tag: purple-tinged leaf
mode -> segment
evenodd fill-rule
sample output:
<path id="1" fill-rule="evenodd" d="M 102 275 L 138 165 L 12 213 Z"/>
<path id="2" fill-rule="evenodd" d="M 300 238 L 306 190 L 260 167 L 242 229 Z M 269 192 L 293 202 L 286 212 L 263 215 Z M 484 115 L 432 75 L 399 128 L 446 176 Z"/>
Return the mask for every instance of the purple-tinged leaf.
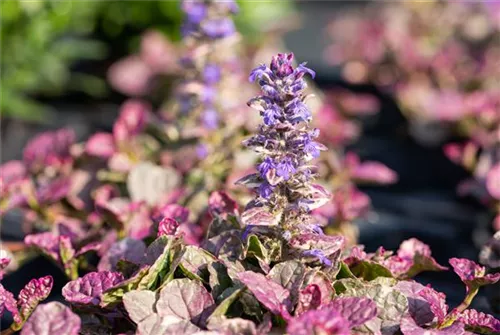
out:
<path id="1" fill-rule="evenodd" d="M 330 201 L 332 197 L 331 193 L 322 186 L 318 184 L 312 184 L 309 188 L 305 193 L 306 197 L 307 197 L 307 201 L 306 205 L 308 210 L 312 211 L 313 210 L 321 207 Z"/>
<path id="2" fill-rule="evenodd" d="M 410 315 L 415 321 L 418 325 L 424 325 L 432 322 L 435 317 L 434 313 L 431 309 L 429 302 L 420 295 L 420 292 L 426 288 L 426 287 L 414 281 L 399 281 L 395 287 L 402 293 L 407 297 L 408 301 L 409 311 Z"/>
<path id="3" fill-rule="evenodd" d="M 300 250 L 321 250 L 326 257 L 336 254 L 343 248 L 345 242 L 345 238 L 340 235 L 328 236 L 330 235 L 322 235 L 309 233 L 298 235 L 292 238 L 289 243 L 293 247 Z"/>
<path id="4" fill-rule="evenodd" d="M 28 142 L 23 151 L 23 161 L 29 168 L 31 170 L 36 172 L 48 166 L 59 168 L 62 165 L 71 162 L 70 148 L 75 140 L 75 134 L 72 129 L 64 128 L 56 131 L 50 131 L 39 134 Z"/>
<path id="5" fill-rule="evenodd" d="M 145 257 L 146 247 L 144 243 L 140 240 L 130 238 L 126 238 L 113 244 L 106 253 L 101 259 L 98 265 L 98 271 L 117 271 L 116 265 L 117 266 L 119 260 L 125 260 L 131 262 L 135 264 L 140 264 L 144 261 Z"/>
<path id="6" fill-rule="evenodd" d="M 85 147 L 85 151 L 88 155 L 102 158 L 106 159 L 111 157 L 117 150 L 115 144 L 114 138 L 113 138 L 112 134 L 106 133 L 96 133 L 90 137 L 87 141 Z"/>
<path id="7" fill-rule="evenodd" d="M 175 279 L 168 283 L 161 291 L 156 306 L 159 315 L 163 317 L 170 316 L 175 316 L 192 322 L 197 325 L 204 326 L 207 319 L 215 307 L 215 302 L 210 294 L 201 283 L 186 278 L 184 279 Z"/>
<path id="8" fill-rule="evenodd" d="M 9 266 L 10 262 L 10 258 L 5 257 L 1 257 L 3 258 L 0 258 L 0 280 L 2 280 L 5 274 L 5 269 Z"/>
<path id="9" fill-rule="evenodd" d="M 247 187 L 251 189 L 255 189 L 259 187 L 262 183 L 262 179 L 261 179 L 259 174 L 257 173 L 253 173 L 255 174 L 250 174 L 240 179 L 235 182 L 236 185 L 242 185 Z"/>
<path id="10" fill-rule="evenodd" d="M 151 229 L 153 225 L 153 222 L 150 218 L 150 211 L 146 203 L 142 202 L 134 202 L 130 203 L 125 224 L 127 233 L 129 237 L 139 240 L 148 237 L 150 234 Z"/>
<path id="11" fill-rule="evenodd" d="M 466 285 L 468 293 L 471 290 L 476 289 L 482 286 L 493 284 L 500 280 L 500 273 L 492 274 L 486 274 L 485 268 L 468 259 L 451 258 L 449 261 L 453 268 L 455 272 Z"/>
<path id="12" fill-rule="evenodd" d="M 431 251 L 429 246 L 415 238 L 411 238 L 402 242 L 399 248 L 398 252 L 398 256 L 404 259 L 411 259 L 417 254 L 425 256 L 431 256 Z"/>
<path id="13" fill-rule="evenodd" d="M 436 261 L 431 255 L 431 251 L 429 246 L 415 238 L 404 241 L 400 246 L 397 255 L 390 257 L 383 261 L 383 264 L 390 269 L 393 274 L 397 277 L 404 278 L 410 278 L 424 271 L 442 271 L 447 269 L 447 267 L 442 266 L 436 262 Z"/>
<path id="14" fill-rule="evenodd" d="M 385 165 L 379 162 L 373 161 L 365 161 L 356 166 L 352 172 L 352 178 L 359 180 L 363 182 L 374 183 L 383 185 L 387 185 L 395 183 L 397 181 L 398 177 L 396 173 Z"/>
<path id="15" fill-rule="evenodd" d="M 344 256 L 343 262 L 349 266 L 356 262 L 360 260 L 364 260 L 368 259 L 368 257 L 367 253 L 363 250 L 365 246 L 361 246 L 358 245 L 354 246 L 349 250 L 348 254 Z"/>
<path id="16" fill-rule="evenodd" d="M 58 302 L 51 302 L 49 303 L 40 305 L 31 316 L 26 323 L 21 331 L 21 335 L 78 335 L 81 327 L 81 321 L 78 315 L 74 313 L 66 306 Z"/>
<path id="17" fill-rule="evenodd" d="M 163 236 L 156 239 L 148 246 L 146 250 L 146 254 L 144 263 L 148 265 L 153 265 L 157 260 L 161 256 L 168 251 L 171 246 L 174 237 L 167 236 Z"/>
<path id="18" fill-rule="evenodd" d="M 137 335 L 176 335 L 180 334 L 187 335 L 195 334 L 201 330 L 189 321 L 180 319 L 180 318 L 173 316 L 162 317 L 157 314 L 152 314 L 141 322 L 139 324 L 137 330 Z"/>
<path id="19" fill-rule="evenodd" d="M 156 294 L 151 291 L 143 290 L 145 291 L 131 291 L 127 293 L 123 296 L 123 302 L 126 310 L 131 320 L 138 324 L 152 314 L 156 313 L 155 305 L 156 303 Z"/>
<path id="20" fill-rule="evenodd" d="M 72 244 L 73 243 L 83 240 L 86 237 L 87 233 L 84 228 L 83 222 L 78 219 L 67 217 L 61 217 L 57 219 L 55 232 L 60 236 L 68 236 L 71 240 Z"/>
<path id="21" fill-rule="evenodd" d="M 82 277 L 68 283 L 63 287 L 62 292 L 63 296 L 68 302 L 76 304 L 85 304 L 98 305 L 100 302 L 102 293 L 123 281 L 124 279 L 122 273 L 114 272 L 104 271 L 102 272 L 91 272 Z"/>
<path id="22" fill-rule="evenodd" d="M 317 285 L 321 293 L 321 305 L 325 305 L 331 302 L 334 295 L 335 291 L 331 282 L 328 278 L 324 273 L 317 270 L 309 270 L 306 274 L 304 281 L 304 285 Z"/>
<path id="23" fill-rule="evenodd" d="M 33 246 L 39 248 L 43 252 L 56 261 L 60 261 L 59 252 L 59 237 L 54 234 L 50 232 L 46 232 L 44 233 L 35 234 L 27 235 L 24 239 L 24 243 L 29 246 Z"/>
<path id="24" fill-rule="evenodd" d="M 208 201 L 209 207 L 209 212 L 214 216 L 220 216 L 224 219 L 227 219 L 227 216 L 230 215 L 237 216 L 239 212 L 237 202 L 230 197 L 226 192 L 222 191 L 215 191 L 217 192 L 212 192 L 210 196 Z"/>
<path id="25" fill-rule="evenodd" d="M 61 177 L 50 182 L 39 187 L 36 192 L 36 199 L 39 204 L 44 204 L 53 203 L 58 201 L 66 197 L 70 193 L 71 189 L 71 180 L 66 177 Z"/>
<path id="26" fill-rule="evenodd" d="M 321 305 L 322 299 L 321 295 L 321 291 L 318 285 L 314 284 L 310 284 L 299 292 L 297 308 L 295 310 L 295 316 L 299 315 L 307 311 L 312 310 L 318 309 Z"/>
<path id="27" fill-rule="evenodd" d="M 409 316 L 405 316 L 401 321 L 401 332 L 405 335 L 465 335 L 469 334 L 465 330 L 463 324 L 457 322 L 450 326 L 446 328 L 440 329 L 425 329 L 416 324 L 414 320 Z"/>
<path id="28" fill-rule="evenodd" d="M 264 207 L 254 207 L 245 210 L 241 216 L 242 223 L 246 226 L 274 226 L 278 224 L 281 216 L 279 215 L 274 215 L 268 211 L 268 209 Z"/>
<path id="29" fill-rule="evenodd" d="M 367 298 L 349 297 L 341 297 L 335 299 L 325 308 L 331 308 L 339 313 L 343 317 L 348 321 L 350 328 L 360 326 L 377 316 L 377 306 L 373 300 Z"/>
<path id="30" fill-rule="evenodd" d="M 18 305 L 21 322 L 15 322 L 11 327 L 15 330 L 19 330 L 23 324 L 33 312 L 40 302 L 46 299 L 50 293 L 52 289 L 53 283 L 53 278 L 50 276 L 46 276 L 38 279 L 32 279 L 20 292 L 18 296 Z"/>
<path id="31" fill-rule="evenodd" d="M 21 324 L 22 320 L 17 307 L 17 302 L 12 293 L 6 290 L 0 282 L 0 319 L 3 315 L 5 309 L 11 313 L 13 317 L 15 323 Z"/>
<path id="32" fill-rule="evenodd" d="M 446 296 L 442 293 L 436 291 L 430 287 L 426 287 L 420 291 L 419 295 L 427 301 L 431 310 L 433 314 L 437 317 L 438 323 L 441 323 L 445 318 L 448 312 L 448 306 L 446 303 Z"/>
<path id="33" fill-rule="evenodd" d="M 158 220 L 160 220 L 165 217 L 174 219 L 181 224 L 187 222 L 189 218 L 190 213 L 189 209 L 186 208 L 177 204 L 168 204 L 155 211 L 153 217 Z"/>
<path id="34" fill-rule="evenodd" d="M 232 318 L 228 319 L 224 318 L 219 318 L 215 319 L 211 319 L 207 327 L 209 330 L 214 332 L 214 334 L 235 335 L 257 335 L 256 327 L 254 322 L 240 318 Z"/>
<path id="35" fill-rule="evenodd" d="M 349 322 L 344 318 L 333 308 L 329 307 L 326 307 L 321 309 L 308 311 L 295 318 L 291 319 L 288 323 L 287 328 L 287 334 L 292 335 L 309 335 L 313 334 L 336 335 L 350 335 Z"/>
<path id="36" fill-rule="evenodd" d="M 202 249 L 195 246 L 186 246 L 183 253 L 180 263 L 181 268 L 188 271 L 196 276 L 201 277 L 204 270 L 206 270 L 209 265 L 216 260 L 211 254 Z"/>
<path id="37" fill-rule="evenodd" d="M 102 245 L 101 242 L 92 242 L 84 246 L 76 252 L 75 257 L 79 257 L 85 254 L 90 252 L 94 252 L 99 253 L 101 249 Z"/>
<path id="38" fill-rule="evenodd" d="M 299 293 L 300 287 L 301 287 L 305 277 L 306 267 L 299 261 L 292 260 L 277 264 L 272 268 L 267 277 L 282 287 L 286 289 L 290 292 L 290 300 L 293 306 L 298 299 Z"/>
<path id="39" fill-rule="evenodd" d="M 488 172 L 486 176 L 486 188 L 491 196 L 496 199 L 500 199 L 500 163 L 498 163 L 492 167 Z"/>
<path id="40" fill-rule="evenodd" d="M 285 179 L 281 176 L 278 176 L 275 168 L 271 168 L 266 172 L 265 177 L 265 178 L 270 185 L 274 187 L 281 183 Z M 247 187 L 250 187 L 248 184 Z"/>
<path id="41" fill-rule="evenodd" d="M 12 160 L 0 165 L 0 195 L 5 196 L 8 192 L 13 190 L 16 186 L 18 184 L 26 177 L 27 169 L 21 161 Z"/>
<path id="42" fill-rule="evenodd" d="M 290 310 L 291 306 L 290 299 L 290 292 L 272 280 L 265 277 L 264 275 L 250 271 L 246 271 L 238 274 L 238 278 L 242 283 L 248 287 L 248 288 L 257 299 L 261 303 L 271 312 L 276 315 L 280 315 L 283 311 Z"/>
<path id="43" fill-rule="evenodd" d="M 121 106 L 119 118 L 115 123 L 113 129 L 113 134 L 117 142 L 129 141 L 142 132 L 145 128 L 149 119 L 150 107 L 147 103 L 139 100 L 129 99 Z"/>
<path id="44" fill-rule="evenodd" d="M 466 329 L 477 333 L 494 335 L 495 334 L 500 334 L 500 321 L 493 316 L 473 309 L 468 309 L 461 313 L 460 313 L 457 319 L 460 322 L 464 324 Z"/>
<path id="45" fill-rule="evenodd" d="M 240 237 L 242 231 L 238 230 L 229 230 L 220 234 L 205 241 L 203 248 L 218 258 L 226 260 L 236 260 L 241 259 L 244 249 L 243 243 Z"/>
<path id="46" fill-rule="evenodd" d="M 180 225 L 178 221 L 177 221 L 173 218 L 168 217 L 164 217 L 158 224 L 158 230 L 157 237 L 158 237 L 166 235 L 176 235 L 177 232 Z"/>

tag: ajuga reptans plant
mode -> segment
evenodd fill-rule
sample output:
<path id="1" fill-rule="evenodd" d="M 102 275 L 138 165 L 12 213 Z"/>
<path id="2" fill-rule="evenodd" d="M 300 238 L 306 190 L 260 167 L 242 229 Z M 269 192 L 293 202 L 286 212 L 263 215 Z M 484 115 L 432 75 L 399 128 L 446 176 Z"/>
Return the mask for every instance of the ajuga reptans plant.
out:
<path id="1" fill-rule="evenodd" d="M 315 72 L 306 67 L 304 62 L 294 69 L 293 65 L 293 54 L 279 54 L 273 57 L 270 66 L 260 65 L 251 72 L 249 80 L 258 82 L 263 94 L 248 101 L 248 105 L 260 112 L 262 121 L 257 134 L 243 142 L 263 157 L 257 167 L 258 173 L 249 175 L 239 182 L 256 189 L 257 196 L 247 207 L 242 218 L 248 232 L 260 226 L 275 227 L 283 239 L 288 240 L 305 233 L 322 234 L 321 229 L 310 212 L 326 203 L 331 195 L 320 185 L 314 184 L 315 168 L 310 162 L 327 148 L 315 140 L 319 135 L 319 130 L 310 128 L 312 115 L 305 102 L 308 97 L 303 93 L 307 86 L 304 75 L 315 76 Z M 318 252 L 317 256 L 323 258 L 322 254 Z"/>
<path id="2" fill-rule="evenodd" d="M 309 212 L 329 199 L 327 193 L 311 182 L 315 171 L 308 165 L 322 147 L 313 140 L 317 134 L 307 126 L 310 116 L 303 100 L 304 74 L 314 74 L 303 65 L 293 69 L 291 55 L 276 55 L 269 67 L 261 66 L 252 72 L 251 79 L 260 81 L 264 96 L 252 100 L 251 105 L 259 106 L 264 121 L 257 135 L 248 140 L 263 156 L 258 173 L 242 180 L 253 187 L 257 195 L 240 217 L 237 203 L 223 192 L 214 192 L 207 203 L 213 219 L 200 246 L 185 244 L 182 227 L 188 213 L 178 207 L 160 212 L 163 216 L 156 230 L 137 235 L 120 236 L 93 246 L 101 260 L 96 270 L 88 267 L 85 275 L 73 270 L 73 260 L 82 258 L 89 245 L 73 250 L 70 242 L 75 233 L 68 229 L 61 229 L 52 244 L 52 234 L 39 234 L 40 241 L 32 241 L 54 255 L 67 271 L 71 280 L 61 290 L 67 306 L 55 301 L 36 306 L 47 297 L 52 287 L 52 277 L 31 280 L 17 298 L 0 284 L 0 316 L 5 312 L 11 313 L 14 321 L 7 332 L 11 333 L 21 328 L 21 335 L 137 334 L 141 335 L 192 334 L 202 335 L 273 334 L 305 335 L 392 334 L 414 335 L 429 334 L 499 334 L 500 320 L 469 307 L 480 287 L 500 281 L 500 274 L 487 273 L 486 269 L 469 260 L 453 258 L 449 263 L 465 285 L 465 299 L 449 312 L 445 295 L 411 279 L 422 271 L 441 271 L 447 269 L 432 258 L 430 247 L 414 238 L 404 241 L 395 254 L 381 247 L 372 253 L 366 253 L 361 246 L 345 249 L 343 236 L 326 236 L 315 224 Z M 0 258 L 0 279 L 9 263 L 8 259 Z"/>

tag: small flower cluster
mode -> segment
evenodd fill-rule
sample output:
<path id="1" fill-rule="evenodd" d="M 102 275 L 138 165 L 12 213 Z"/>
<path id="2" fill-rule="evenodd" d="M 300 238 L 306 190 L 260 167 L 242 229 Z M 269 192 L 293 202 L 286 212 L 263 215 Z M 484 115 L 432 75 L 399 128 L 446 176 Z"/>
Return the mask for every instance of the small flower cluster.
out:
<path id="1" fill-rule="evenodd" d="M 449 311 L 445 295 L 412 279 L 422 271 L 442 271 L 448 269 L 434 260 L 429 246 L 416 239 L 404 241 L 395 254 L 381 247 L 372 253 L 365 252 L 363 246 L 345 247 L 345 237 L 324 235 L 309 213 L 331 198 L 322 187 L 311 183 L 315 172 L 311 162 L 325 148 L 315 140 L 319 132 L 309 127 L 311 115 L 304 103 L 305 74 L 315 74 L 303 64 L 294 69 L 291 55 L 280 54 L 274 57 L 270 67 L 260 66 L 252 72 L 250 79 L 259 83 L 265 95 L 251 100 L 250 104 L 259 110 L 264 119 L 258 134 L 246 142 L 264 156 L 256 174 L 242 179 L 258 191 L 258 196 L 241 215 L 236 201 L 224 192 L 213 192 L 206 203 L 207 227 L 192 224 L 190 211 L 176 203 L 181 196 L 167 185 L 173 178 L 164 168 L 149 161 L 133 163 L 127 178 L 128 197 L 119 190 L 124 180 L 114 183 L 107 181 L 102 185 L 85 184 L 93 193 L 79 210 L 72 193 L 64 193 L 56 204 L 59 215 L 56 220 L 45 213 L 43 205 L 30 207 L 53 225 L 44 232 L 25 236 L 25 245 L 42 253 L 60 266 L 70 279 L 61 292 L 66 304 L 51 302 L 39 305 L 51 292 L 54 280 L 49 276 L 29 281 L 16 298 L 0 283 L 0 317 L 9 313 L 14 320 L 6 334 L 21 330 L 21 335 L 54 334 L 68 335 L 89 334 L 136 334 L 147 335 L 170 334 L 225 335 L 283 333 L 301 335 L 317 333 L 333 335 L 362 334 L 466 334 L 473 332 L 487 335 L 500 332 L 500 322 L 492 315 L 468 308 L 481 287 L 499 282 L 500 274 L 494 274 L 470 260 L 453 258 L 448 261 L 465 286 L 464 301 Z M 38 159 L 55 163 L 55 172 L 62 174 L 59 163 L 67 160 L 67 152 L 72 153 L 73 170 L 83 169 L 81 160 L 97 161 L 100 166 L 123 154 L 138 154 L 125 143 L 149 143 L 145 128 L 148 122 L 138 108 L 119 116 L 113 134 L 102 134 L 83 147 L 48 147 Z M 370 180 L 390 180 L 394 176 L 378 166 L 360 164 L 356 158 L 347 157 L 345 164 L 351 175 Z M 28 169 L 21 161 L 2 166 L 2 194 L 14 195 L 19 181 L 26 177 Z M 7 272 L 10 260 L 2 256 L 0 260 L 0 279 Z M 274 229 L 248 230 L 252 226 L 278 226 L 279 238 Z M 45 171 L 36 178 L 51 179 L 50 171 Z M 195 232 L 205 229 L 205 239 Z M 494 256 L 485 254 L 484 258 L 495 262 Z M 50 189 L 46 194 L 60 194 Z M 97 145 L 101 140 L 109 146 Z M 349 207 L 342 216 L 349 216 Z"/>
<path id="2" fill-rule="evenodd" d="M 235 26 L 230 16 L 238 11 L 238 6 L 234 1 L 196 0 L 184 0 L 181 5 L 186 16 L 182 31 L 185 41 L 187 51 L 181 61 L 187 72 L 185 81 L 179 89 L 179 102 L 181 115 L 189 116 L 195 111 L 199 112 L 198 116 L 206 129 L 215 129 L 219 122 L 219 114 L 217 110 L 216 101 L 218 95 L 217 86 L 221 80 L 224 63 L 228 61 L 228 57 L 232 57 L 233 53 L 226 49 L 231 46 L 228 40 L 236 34 Z"/>
<path id="3" fill-rule="evenodd" d="M 258 197 L 251 206 L 262 206 L 272 213 L 281 213 L 285 215 L 282 221 L 284 230 L 295 230 L 309 220 L 303 216 L 328 201 L 331 195 L 319 185 L 311 184 L 315 173 L 314 168 L 310 163 L 313 159 L 318 158 L 321 150 L 326 150 L 325 146 L 315 140 L 319 135 L 319 129 L 312 129 L 309 125 L 312 119 L 312 115 L 305 102 L 307 98 L 303 92 L 307 86 L 304 76 L 308 74 L 314 77 L 315 72 L 306 67 L 304 63 L 295 68 L 292 66 L 293 54 L 279 54 L 273 57 L 269 67 L 263 64 L 253 70 L 250 75 L 249 80 L 259 82 L 263 95 L 251 99 L 248 105 L 260 112 L 263 122 L 260 126 L 257 134 L 246 140 L 244 144 L 262 155 L 263 159 L 257 167 L 258 174 L 247 176 L 242 183 L 251 178 L 258 179 Z M 252 219 L 247 224 L 254 224 Z"/>

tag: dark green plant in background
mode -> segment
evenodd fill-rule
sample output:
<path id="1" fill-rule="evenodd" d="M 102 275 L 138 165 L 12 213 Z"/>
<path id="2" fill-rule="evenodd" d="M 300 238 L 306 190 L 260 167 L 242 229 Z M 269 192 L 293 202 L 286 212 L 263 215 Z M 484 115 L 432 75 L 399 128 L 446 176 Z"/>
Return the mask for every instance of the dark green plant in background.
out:
<path id="1" fill-rule="evenodd" d="M 69 92 L 79 92 L 91 97 L 104 98 L 109 92 L 105 80 L 107 65 L 131 51 L 137 49 L 140 35 L 147 29 L 159 30 L 175 41 L 179 39 L 178 27 L 182 19 L 179 1 L 63 1 L 43 0 L 35 1 L 7 0 L 0 3 L 1 36 L 1 72 L 0 105 L 2 116 L 33 121 L 49 120 L 50 109 L 37 99 L 49 97 L 59 97 Z M 250 38 L 265 27 L 269 27 L 275 14 L 281 16 L 291 13 L 293 9 L 291 3 L 270 1 L 253 6 L 251 2 L 240 1 L 243 13 L 237 22 L 240 31 Z"/>

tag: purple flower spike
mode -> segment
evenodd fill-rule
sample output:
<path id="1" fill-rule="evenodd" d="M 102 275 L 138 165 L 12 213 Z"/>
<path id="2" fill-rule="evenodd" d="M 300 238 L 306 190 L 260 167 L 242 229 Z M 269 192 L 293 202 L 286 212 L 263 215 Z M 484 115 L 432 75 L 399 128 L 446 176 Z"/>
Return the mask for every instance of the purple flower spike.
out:
<path id="1" fill-rule="evenodd" d="M 194 113 L 200 116 L 197 121 L 201 122 L 205 130 L 215 130 L 219 124 L 219 107 L 225 104 L 218 101 L 218 95 L 219 87 L 228 57 L 234 53 L 222 49 L 227 46 L 231 47 L 231 43 L 219 43 L 226 38 L 229 42 L 236 33 L 236 28 L 231 16 L 238 11 L 238 5 L 233 1 L 201 0 L 183 0 L 181 7 L 185 15 L 183 25 L 181 29 L 188 51 L 180 61 L 185 70 L 185 78 L 189 78 L 182 83 L 178 95 L 179 110 L 183 120 Z"/>
<path id="2" fill-rule="evenodd" d="M 209 64 L 205 66 L 205 67 L 203 75 L 206 83 L 209 84 L 215 84 L 220 81 L 221 75 L 221 70 L 219 66 L 215 64 Z"/>
<path id="3" fill-rule="evenodd" d="M 500 280 L 500 273 L 492 274 L 486 274 L 485 268 L 481 266 L 470 260 L 466 259 L 453 258 L 449 260 L 455 272 L 466 285 L 468 292 L 473 289 L 486 285 L 494 284 Z"/>
<path id="4" fill-rule="evenodd" d="M 21 331 L 21 335 L 50 335 L 54 334 L 63 335 L 78 335 L 81 327 L 81 320 L 76 314 L 71 311 L 71 309 L 58 302 L 51 302 L 46 304 L 40 305 L 26 323 Z"/>
<path id="5" fill-rule="evenodd" d="M 287 332 L 290 335 L 309 335 L 313 334 L 336 335 L 350 335 L 350 331 L 349 322 L 330 306 L 322 309 L 308 311 L 293 319 L 288 323 Z"/>
<path id="6" fill-rule="evenodd" d="M 204 126 L 209 129 L 216 129 L 218 124 L 219 119 L 218 116 L 217 112 L 213 109 L 209 108 L 211 109 L 204 110 L 201 117 Z"/>
<path id="7" fill-rule="evenodd" d="M 271 71 L 278 77 L 281 78 L 287 77 L 288 75 L 292 74 L 294 70 L 293 69 L 292 62 L 294 57 L 292 52 L 289 54 L 278 54 L 274 56 L 273 57 L 270 66 Z"/>
<path id="8" fill-rule="evenodd" d="M 207 9 L 206 5 L 202 2 L 194 1 L 183 1 L 182 5 L 182 9 L 186 15 L 187 19 L 190 24 L 199 24 L 205 17 L 207 13 Z"/>
<path id="9" fill-rule="evenodd" d="M 63 295 L 66 300 L 71 303 L 89 305 L 87 304 L 96 305 L 100 304 L 100 297 L 103 292 L 124 280 L 122 273 L 114 272 L 104 271 L 102 272 L 92 272 L 76 280 L 70 282 L 63 287 L 62 292 Z"/>

